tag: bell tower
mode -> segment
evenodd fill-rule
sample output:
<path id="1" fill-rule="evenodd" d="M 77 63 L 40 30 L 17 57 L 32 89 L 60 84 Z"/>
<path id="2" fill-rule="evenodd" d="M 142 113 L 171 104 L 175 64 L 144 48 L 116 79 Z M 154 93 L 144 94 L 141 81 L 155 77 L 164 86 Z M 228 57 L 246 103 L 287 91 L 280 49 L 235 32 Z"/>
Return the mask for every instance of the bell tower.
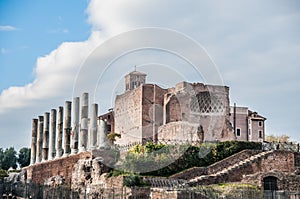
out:
<path id="1" fill-rule="evenodd" d="M 146 74 L 140 72 L 135 70 L 136 71 L 134 71 L 130 73 L 125 76 L 125 91 L 128 91 L 133 90 L 143 84 L 145 84 L 146 80 Z"/>

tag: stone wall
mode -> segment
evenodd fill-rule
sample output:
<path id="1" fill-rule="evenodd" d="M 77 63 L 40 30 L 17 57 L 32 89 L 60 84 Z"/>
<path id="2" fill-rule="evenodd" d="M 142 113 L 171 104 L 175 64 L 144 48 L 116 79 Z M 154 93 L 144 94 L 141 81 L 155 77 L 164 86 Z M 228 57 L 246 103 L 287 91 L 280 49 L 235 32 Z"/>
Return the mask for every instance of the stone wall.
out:
<path id="1" fill-rule="evenodd" d="M 70 184 L 71 182 L 72 171 L 73 167 L 77 162 L 80 159 L 92 158 L 91 153 L 87 152 L 83 152 L 78 154 L 77 154 L 52 160 L 50 160 L 46 162 L 38 163 L 24 168 L 22 169 L 27 171 L 27 179 L 31 180 L 33 183 L 42 184 L 49 178 L 55 176 L 63 176 L 66 184 Z"/>
<path id="2" fill-rule="evenodd" d="M 144 84 L 146 85 L 142 85 L 142 113 L 141 117 L 142 121 L 142 137 L 144 138 L 148 138 L 156 140 L 157 138 L 158 127 L 162 125 L 163 123 L 163 109 L 164 95 L 166 92 L 166 90 L 159 87 L 159 86 L 151 84 Z"/>
<path id="3" fill-rule="evenodd" d="M 246 159 L 261 152 L 262 151 L 256 150 L 250 150 L 246 149 L 229 157 L 222 160 L 209 166 L 208 165 L 207 171 L 208 169 L 208 174 L 212 174 L 220 171 L 224 169 L 225 168 L 229 167 Z"/>
<path id="4" fill-rule="evenodd" d="M 204 141 L 212 141 L 235 140 L 236 138 L 233 132 L 232 127 L 229 121 L 230 110 L 229 101 L 229 88 L 225 86 L 221 86 L 205 85 L 201 83 L 194 83 L 182 82 L 177 84 L 174 89 L 169 89 L 167 94 L 165 95 L 164 104 L 164 125 L 160 128 L 159 133 L 164 134 L 158 136 L 162 137 L 170 133 L 165 139 L 176 139 L 176 137 L 172 137 L 172 135 L 177 135 L 178 130 L 181 126 L 180 122 L 186 122 L 191 124 L 191 126 L 196 126 L 196 129 L 201 127 Z M 167 124 L 172 123 L 172 126 Z M 178 126 L 174 123 L 180 124 Z"/>
<path id="5" fill-rule="evenodd" d="M 222 160 L 218 162 L 207 167 L 195 167 L 179 173 L 171 176 L 171 178 L 184 179 L 188 180 L 194 178 L 198 176 L 212 174 L 222 170 L 223 169 L 230 166 L 259 153 L 262 151 L 254 150 L 244 150 L 240 152 Z"/>
<path id="6" fill-rule="evenodd" d="M 149 138 L 154 140 L 161 139 L 178 139 L 177 134 L 178 130 L 182 125 L 180 122 L 190 123 L 190 126 L 196 126 L 196 134 L 199 127 L 201 128 L 202 138 L 206 141 L 224 141 L 236 139 L 229 120 L 230 111 L 229 100 L 229 87 L 223 86 L 205 85 L 201 83 L 194 83 L 182 82 L 177 84 L 175 88 L 167 89 L 163 89 L 154 84 L 144 84 L 133 90 L 128 91 L 123 94 L 116 96 L 114 114 L 115 112 L 115 131 L 121 134 L 121 139 L 118 139 L 116 143 L 122 145 L 134 142 L 143 142 Z M 175 123 L 178 122 L 178 124 L 167 125 L 170 123 Z M 163 132 L 159 130 L 163 128 Z M 201 141 L 198 136 L 198 141 Z M 163 135 L 156 135 L 160 133 Z"/>
<path id="7" fill-rule="evenodd" d="M 300 168 L 300 153 L 298 152 L 296 153 L 294 153 L 294 158 L 295 166 L 296 168 Z"/>
<path id="8" fill-rule="evenodd" d="M 207 172 L 207 168 L 205 167 L 194 167 L 189 169 L 188 169 L 179 173 L 175 174 L 171 176 L 170 177 L 170 178 L 179 179 L 183 179 L 188 180 L 193 178 L 197 176 L 205 175 L 209 174 Z"/>
<path id="9" fill-rule="evenodd" d="M 247 175 L 259 173 L 267 173 L 271 171 L 275 171 L 282 172 L 288 174 L 295 173 L 296 169 L 294 165 L 294 153 L 287 151 L 273 151 L 273 152 L 261 157 L 245 163 L 239 166 L 232 169 L 228 169 L 229 165 L 223 168 L 229 170 L 222 175 L 213 176 L 209 176 L 206 180 L 202 180 L 200 184 L 216 184 L 226 182 L 238 182 L 242 181 L 244 175 Z M 210 174 L 210 172 L 207 173 Z"/>
<path id="10" fill-rule="evenodd" d="M 162 140 L 179 141 L 185 141 L 193 143 L 197 142 L 202 143 L 203 139 L 202 135 L 199 131 L 199 126 L 198 124 L 194 124 L 187 122 L 181 121 L 177 121 L 179 122 L 172 122 L 159 127 L 158 132 L 158 140 Z"/>
<path id="11" fill-rule="evenodd" d="M 243 183 L 247 183 L 256 185 L 262 188 L 263 190 L 263 181 L 265 177 L 270 177 L 268 176 L 276 177 L 277 179 L 277 186 L 278 190 L 293 191 L 299 191 L 300 189 L 300 176 L 295 174 L 280 172 L 282 171 L 272 170 L 274 171 L 266 172 L 260 172 L 255 174 L 249 175 L 244 176 L 243 180 L 242 181 Z"/>
<path id="12" fill-rule="evenodd" d="M 116 96 L 114 112 L 115 126 L 115 132 L 121 134 L 121 138 L 117 139 L 116 143 L 121 145 L 126 144 L 133 142 L 137 142 L 141 140 L 142 132 L 142 118 L 141 120 L 142 112 L 142 92 L 143 90 L 141 86 L 131 91 L 125 92 L 124 94 Z"/>
<path id="13" fill-rule="evenodd" d="M 295 171 L 294 162 L 294 155 L 292 152 L 284 151 L 275 151 L 267 155 L 262 158 L 257 159 L 254 161 L 237 168 L 229 173 L 227 177 L 227 181 L 232 182 L 242 181 L 243 175 L 246 175 L 253 174 L 261 172 L 263 173 L 267 173 L 271 171 L 276 171 L 283 172 L 289 174 L 293 173 Z"/>

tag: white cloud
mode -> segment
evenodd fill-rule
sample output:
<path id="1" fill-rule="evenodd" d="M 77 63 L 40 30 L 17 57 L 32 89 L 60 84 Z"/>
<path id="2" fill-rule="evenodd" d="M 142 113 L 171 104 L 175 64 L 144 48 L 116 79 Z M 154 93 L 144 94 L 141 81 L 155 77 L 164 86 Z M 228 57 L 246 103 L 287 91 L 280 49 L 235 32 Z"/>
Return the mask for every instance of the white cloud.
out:
<path id="1" fill-rule="evenodd" d="M 43 57 L 38 57 L 35 70 L 35 81 L 25 86 L 17 87 L 11 87 L 3 91 L 0 96 L 0 113 L 8 111 L 11 109 L 22 108 L 26 106 L 34 106 L 34 100 L 48 100 L 63 96 L 70 96 L 72 89 L 73 82 L 80 65 L 99 42 L 99 37 L 97 32 L 94 32 L 92 36 L 86 42 L 67 42 L 63 43 L 49 54 Z M 63 92 L 67 90 L 71 91 L 67 95 Z"/>
<path id="2" fill-rule="evenodd" d="M 0 31 L 13 31 L 18 30 L 16 27 L 8 25 L 4 25 L 6 26 L 0 26 Z"/>

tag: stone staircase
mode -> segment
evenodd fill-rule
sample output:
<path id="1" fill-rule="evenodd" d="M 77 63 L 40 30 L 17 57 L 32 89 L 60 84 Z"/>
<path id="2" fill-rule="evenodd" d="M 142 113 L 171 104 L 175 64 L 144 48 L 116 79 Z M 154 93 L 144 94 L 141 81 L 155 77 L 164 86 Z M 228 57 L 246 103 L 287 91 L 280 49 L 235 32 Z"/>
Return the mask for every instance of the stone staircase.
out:
<path id="1" fill-rule="evenodd" d="M 188 181 L 189 186 L 193 186 L 209 184 L 216 184 L 224 182 L 228 182 L 231 181 L 231 176 L 236 176 L 237 172 L 241 170 L 247 166 L 248 164 L 252 163 L 261 158 L 265 157 L 269 154 L 273 152 L 274 151 L 265 151 L 267 152 L 262 152 L 255 155 L 249 157 L 236 163 L 233 163 L 231 166 L 225 167 L 223 169 L 215 171 L 216 172 L 208 172 L 208 174 L 195 177 L 189 180 Z M 242 178 L 242 174 L 238 177 Z"/>

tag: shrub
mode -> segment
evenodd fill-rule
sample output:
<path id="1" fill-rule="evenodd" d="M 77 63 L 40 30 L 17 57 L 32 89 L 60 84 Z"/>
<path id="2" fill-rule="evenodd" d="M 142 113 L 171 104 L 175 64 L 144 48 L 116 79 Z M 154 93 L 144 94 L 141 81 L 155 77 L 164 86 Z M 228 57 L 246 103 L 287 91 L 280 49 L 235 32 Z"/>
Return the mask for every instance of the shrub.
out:
<path id="1" fill-rule="evenodd" d="M 123 170 L 128 173 L 134 173 L 140 170 L 139 168 L 147 167 L 151 170 L 151 166 L 158 165 L 167 165 L 158 170 L 145 173 L 142 175 L 157 176 L 169 176 L 193 167 L 201 167 L 208 166 L 241 151 L 245 149 L 253 149 L 257 150 L 261 149 L 261 143 L 251 142 L 229 141 L 212 144 L 213 143 L 204 143 L 198 146 L 174 145 L 164 145 L 160 144 L 148 143 L 144 146 L 140 145 L 137 145 L 131 148 L 127 154 L 123 163 Z M 181 157 L 176 159 L 175 161 L 169 161 L 173 159 L 172 158 L 173 152 L 174 154 L 176 150 L 183 151 L 181 150 L 186 149 Z M 125 172 L 113 171 L 112 175 L 120 175 Z M 168 161 L 172 163 L 167 166 Z"/>
<path id="2" fill-rule="evenodd" d="M 143 186 L 144 184 L 142 180 L 139 175 L 135 175 L 131 174 L 127 176 L 124 176 L 124 182 L 123 182 L 124 184 L 123 185 L 128 187 L 139 186 Z"/>

